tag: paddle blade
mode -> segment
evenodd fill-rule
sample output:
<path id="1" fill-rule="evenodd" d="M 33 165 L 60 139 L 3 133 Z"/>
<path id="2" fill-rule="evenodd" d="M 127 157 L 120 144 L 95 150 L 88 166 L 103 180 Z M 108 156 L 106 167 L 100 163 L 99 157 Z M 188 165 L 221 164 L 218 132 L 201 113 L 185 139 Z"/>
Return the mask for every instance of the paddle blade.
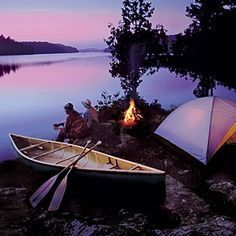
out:
<path id="1" fill-rule="evenodd" d="M 58 186 L 54 194 L 49 207 L 48 210 L 49 211 L 57 211 L 59 208 L 65 192 L 67 185 L 67 178 L 69 173 L 71 169 L 69 171 L 62 180 Z"/>
<path id="2" fill-rule="evenodd" d="M 31 196 L 29 200 L 32 206 L 32 207 L 36 207 L 38 204 L 46 195 L 50 190 L 54 184 L 58 176 L 58 175 L 52 177 L 39 187 L 35 193 Z"/>

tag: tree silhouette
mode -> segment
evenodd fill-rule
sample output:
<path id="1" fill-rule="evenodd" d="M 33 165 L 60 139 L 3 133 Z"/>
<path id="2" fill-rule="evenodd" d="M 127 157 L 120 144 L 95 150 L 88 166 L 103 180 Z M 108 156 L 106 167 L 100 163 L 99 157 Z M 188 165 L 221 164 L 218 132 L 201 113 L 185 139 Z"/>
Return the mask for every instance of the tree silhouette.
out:
<path id="1" fill-rule="evenodd" d="M 107 40 L 105 40 L 111 51 L 113 57 L 112 59 L 110 72 L 112 76 L 120 78 L 121 82 L 121 87 L 125 90 L 125 94 L 133 97 L 137 97 L 137 89 L 142 80 L 141 81 L 141 76 L 149 71 L 151 73 L 158 69 L 158 56 L 161 54 L 166 53 L 167 49 L 167 38 L 165 29 L 160 24 L 153 29 L 149 18 L 152 17 L 154 10 L 149 2 L 142 0 L 123 0 L 122 19 L 119 23 L 118 27 L 116 28 L 111 24 L 109 24 L 110 34 Z"/>
<path id="2" fill-rule="evenodd" d="M 190 75 L 194 75 L 194 78 L 199 80 L 198 88 L 193 92 L 197 96 L 203 96 L 212 95 L 212 90 L 216 83 L 215 80 L 227 86 L 236 88 L 236 81 L 232 79 L 232 75 L 235 74 L 235 70 L 234 63 L 231 58 L 235 55 L 236 49 L 235 41 L 236 41 L 236 0 L 217 0 L 213 1 L 203 0 L 195 0 L 195 3 L 191 3 L 186 9 L 186 15 L 192 18 L 192 22 L 183 34 L 178 35 L 172 49 L 174 57 L 169 60 L 169 66 L 174 70 L 178 72 L 182 71 L 186 76 L 186 71 L 188 71 Z"/>
<path id="3" fill-rule="evenodd" d="M 21 67 L 22 66 L 15 64 L 0 64 L 0 77 L 2 77 L 6 74 L 10 74 L 12 71 L 15 72 L 17 72 L 15 71 Z"/>

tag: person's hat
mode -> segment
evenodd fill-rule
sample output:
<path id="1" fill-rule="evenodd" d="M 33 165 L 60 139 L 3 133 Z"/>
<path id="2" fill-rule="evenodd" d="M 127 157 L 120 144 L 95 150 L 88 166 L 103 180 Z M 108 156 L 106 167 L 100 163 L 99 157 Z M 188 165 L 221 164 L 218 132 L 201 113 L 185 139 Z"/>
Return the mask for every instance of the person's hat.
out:
<path id="1" fill-rule="evenodd" d="M 64 107 L 64 108 L 69 110 L 73 110 L 73 104 L 71 103 L 67 103 Z"/>
<path id="2" fill-rule="evenodd" d="M 91 101 L 89 99 L 85 99 L 87 100 L 80 102 L 82 103 L 84 107 L 89 108 L 91 107 Z"/>

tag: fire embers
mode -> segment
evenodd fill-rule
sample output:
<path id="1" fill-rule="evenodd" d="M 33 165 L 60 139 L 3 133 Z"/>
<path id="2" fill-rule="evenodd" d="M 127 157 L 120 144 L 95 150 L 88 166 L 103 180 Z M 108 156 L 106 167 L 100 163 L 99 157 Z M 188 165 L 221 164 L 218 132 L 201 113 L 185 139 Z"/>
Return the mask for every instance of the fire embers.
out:
<path id="1" fill-rule="evenodd" d="M 140 112 L 135 106 L 135 103 L 133 99 L 130 99 L 129 107 L 124 113 L 124 118 L 122 122 L 121 122 L 123 126 L 132 126 L 136 125 L 138 121 L 139 121 L 144 118 L 143 117 Z"/>

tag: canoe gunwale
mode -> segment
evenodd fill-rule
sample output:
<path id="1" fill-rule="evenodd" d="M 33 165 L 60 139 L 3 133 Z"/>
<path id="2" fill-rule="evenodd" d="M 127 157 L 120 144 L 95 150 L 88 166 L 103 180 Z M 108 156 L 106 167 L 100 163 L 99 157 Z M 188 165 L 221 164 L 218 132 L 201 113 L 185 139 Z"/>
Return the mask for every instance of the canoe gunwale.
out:
<path id="1" fill-rule="evenodd" d="M 109 159 L 111 158 L 119 161 L 124 161 L 127 163 L 134 165 L 134 167 L 133 168 L 129 169 L 118 169 L 112 168 L 108 169 L 102 168 L 89 168 L 76 166 L 75 165 L 74 170 L 83 171 L 94 172 L 103 173 L 101 172 L 110 173 L 115 173 L 139 175 L 152 175 L 165 176 L 165 172 L 161 170 L 157 169 L 134 162 L 130 161 L 120 158 L 104 153 L 94 150 L 92 152 L 103 155 L 105 154 Z M 30 162 L 33 163 L 38 164 L 42 166 L 55 168 L 62 169 L 66 166 L 54 163 L 50 163 L 32 158 L 29 157 L 24 153 L 17 147 L 15 142 L 12 137 L 14 136 L 17 137 L 28 139 L 32 139 L 43 142 L 46 141 L 54 143 L 56 143 L 67 146 L 68 144 L 55 141 L 52 141 L 38 138 L 34 138 L 20 135 L 11 133 L 9 133 L 9 136 L 13 146 L 18 155 Z M 83 147 L 81 146 L 76 145 L 72 144 L 69 144 L 69 146 L 83 149 Z M 132 169 L 135 167 L 136 168 L 140 167 L 141 168 L 147 168 L 151 170 L 144 170 Z"/>

